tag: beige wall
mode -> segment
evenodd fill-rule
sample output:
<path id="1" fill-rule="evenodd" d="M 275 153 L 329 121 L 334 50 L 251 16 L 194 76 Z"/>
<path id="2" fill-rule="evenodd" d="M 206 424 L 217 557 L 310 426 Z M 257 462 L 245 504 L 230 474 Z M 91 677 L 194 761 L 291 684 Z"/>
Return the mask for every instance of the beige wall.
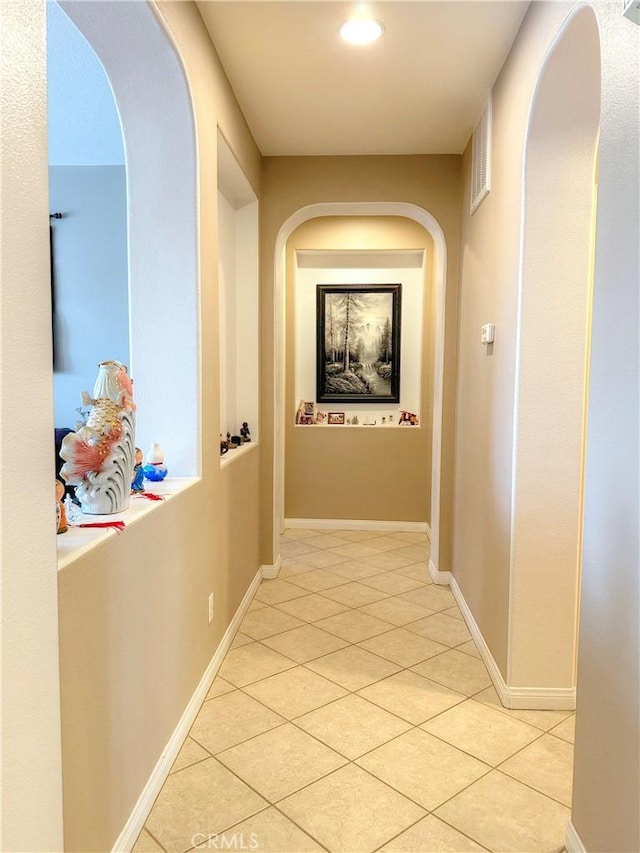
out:
<path id="1" fill-rule="evenodd" d="M 461 277 L 456 425 L 453 569 L 455 577 L 505 680 L 507 676 L 512 508 L 512 469 L 516 366 L 523 149 L 529 107 L 544 54 L 568 10 L 568 4 L 532 4 L 493 89 L 492 190 L 473 216 L 469 215 L 470 146 L 465 153 L 463 171 Z M 480 345 L 480 327 L 489 321 L 496 324 L 496 340 L 492 348 Z"/>
<path id="2" fill-rule="evenodd" d="M 1 252 L 2 376 L 1 552 L 2 562 L 1 639 L 2 659 L 2 755 L 1 850 L 10 851 L 60 850 L 62 846 L 62 823 L 59 680 L 58 676 L 56 547 L 52 511 L 52 452 L 53 418 L 50 284 L 49 279 L 45 33 L 45 4 L 26 0 L 9 0 L 0 6 L 2 38 L 0 95 L 2 115 L 2 241 Z"/>
<path id="3" fill-rule="evenodd" d="M 640 850 L 639 805 L 638 584 L 638 244 L 638 79 L 627 74 L 639 52 L 638 28 L 624 19 L 615 4 L 594 3 L 600 29 L 602 68 L 602 95 L 587 449 L 573 807 L 572 822 L 585 849 L 593 853 Z M 492 191 L 473 218 L 468 216 L 469 151 L 465 153 L 461 269 L 460 336 L 456 435 L 454 574 L 503 674 L 507 674 L 509 624 L 512 505 L 511 476 L 513 449 L 515 366 L 517 339 L 517 293 L 523 152 L 527 115 L 539 69 L 571 6 L 543 3 L 531 6 L 494 88 L 494 143 Z M 491 355 L 477 345 L 478 327 L 488 321 L 496 322 L 496 342 Z M 539 636 L 547 631 L 548 619 L 539 616 L 533 629 Z"/>
<path id="4" fill-rule="evenodd" d="M 595 164 L 600 108 L 600 63 L 597 24 L 592 9 L 584 8 L 570 19 L 546 61 L 535 96 L 527 137 L 523 261 L 519 301 L 520 314 L 514 467 L 514 510 L 511 557 L 511 625 L 508 681 L 511 686 L 544 686 L 572 691 L 575 684 L 584 451 L 587 355 L 591 301 L 591 277 L 595 191 Z"/>
<path id="5" fill-rule="evenodd" d="M 263 562 L 271 562 L 277 549 L 272 537 L 273 495 L 274 487 L 272 461 L 273 444 L 274 284 L 274 250 L 278 233 L 289 217 L 305 206 L 326 202 L 401 202 L 415 204 L 431 213 L 443 229 L 447 247 L 447 258 L 443 454 L 443 474 L 441 490 L 441 569 L 450 568 L 453 424 L 457 313 L 457 283 L 459 240 L 459 199 L 460 157 L 455 155 L 439 156 L 276 157 L 264 158 L 261 232 L 262 314 L 263 319 L 262 432 L 265 453 L 262 460 L 261 481 Z"/>
<path id="6" fill-rule="evenodd" d="M 432 326 L 433 242 L 428 232 L 417 223 L 400 217 L 330 217 L 310 220 L 297 228 L 287 242 L 286 398 L 285 403 L 285 518 L 330 518 L 428 522 L 430 517 L 431 455 L 434 332 Z M 424 296 L 422 326 L 422 351 L 413 355 L 421 360 L 421 427 L 408 429 L 320 429 L 296 428 L 292 415 L 298 404 L 295 389 L 296 336 L 295 331 L 295 251 L 302 249 L 329 250 L 345 249 L 374 250 L 424 249 Z"/>
<path id="7" fill-rule="evenodd" d="M 218 446 L 219 400 L 217 254 L 217 132 L 218 124 L 256 192 L 260 185 L 260 156 L 234 99 L 196 7 L 190 3 L 160 3 L 160 14 L 183 62 L 193 101 L 198 149 L 202 423 L 202 481 L 61 571 L 59 579 L 65 838 L 66 849 L 87 851 L 111 849 L 194 691 L 260 564 L 258 550 L 258 504 L 260 445 L 220 471 Z M 211 591 L 215 596 L 215 619 L 209 626 L 207 600 Z"/>
<path id="8" fill-rule="evenodd" d="M 103 851 L 111 848 L 135 804 L 259 565 L 257 528 L 258 448 L 225 467 L 217 478 L 215 500 L 205 479 L 75 562 L 59 572 L 65 851 Z M 215 596 L 214 624 L 208 626 L 207 599 L 212 590 Z"/>
<path id="9" fill-rule="evenodd" d="M 596 5 L 602 51 L 602 96 L 588 427 L 575 753 L 572 823 L 589 853 L 636 853 L 640 848 L 640 803 L 639 588 L 639 469 L 640 353 L 638 335 L 640 262 L 638 244 L 640 212 L 639 138 L 640 90 L 638 75 L 628 75 L 625 69 L 636 68 L 640 47 L 640 29 L 622 16 L 616 4 Z"/>

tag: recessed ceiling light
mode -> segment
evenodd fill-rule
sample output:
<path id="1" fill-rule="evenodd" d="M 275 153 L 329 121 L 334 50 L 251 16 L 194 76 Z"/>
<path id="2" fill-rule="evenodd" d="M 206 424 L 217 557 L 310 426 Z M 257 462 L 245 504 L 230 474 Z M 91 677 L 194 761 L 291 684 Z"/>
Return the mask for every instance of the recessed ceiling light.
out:
<path id="1" fill-rule="evenodd" d="M 380 38 L 383 32 L 383 25 L 374 19 L 353 19 L 343 24 L 340 30 L 341 37 L 351 44 L 360 45 L 368 44 Z"/>

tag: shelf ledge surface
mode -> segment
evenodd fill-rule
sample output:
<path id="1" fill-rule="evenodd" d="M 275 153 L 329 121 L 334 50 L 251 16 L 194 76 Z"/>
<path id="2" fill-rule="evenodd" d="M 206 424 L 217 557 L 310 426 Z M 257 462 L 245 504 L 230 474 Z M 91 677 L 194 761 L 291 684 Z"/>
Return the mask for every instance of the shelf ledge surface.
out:
<path id="1" fill-rule="evenodd" d="M 139 495 L 132 495 L 129 508 L 121 513 L 102 515 L 91 515 L 83 514 L 78 523 L 96 523 L 114 521 L 123 521 L 126 525 L 125 530 L 119 533 L 114 529 L 104 528 L 81 528 L 70 525 L 66 533 L 57 535 L 58 572 L 111 537 L 118 535 L 126 535 L 126 528 L 135 523 L 196 483 L 200 481 L 200 477 L 168 478 L 160 482 L 145 481 L 145 488 L 147 492 L 164 496 L 164 501 L 151 501 Z"/>

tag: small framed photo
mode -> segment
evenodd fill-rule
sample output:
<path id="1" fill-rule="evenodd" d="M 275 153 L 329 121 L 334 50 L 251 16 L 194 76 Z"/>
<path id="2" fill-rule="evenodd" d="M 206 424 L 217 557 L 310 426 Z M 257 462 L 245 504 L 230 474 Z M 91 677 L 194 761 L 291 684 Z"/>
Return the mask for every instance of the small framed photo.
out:
<path id="1" fill-rule="evenodd" d="M 345 421 L 345 416 L 344 412 L 341 413 L 331 412 L 328 415 L 328 425 L 344 425 Z"/>

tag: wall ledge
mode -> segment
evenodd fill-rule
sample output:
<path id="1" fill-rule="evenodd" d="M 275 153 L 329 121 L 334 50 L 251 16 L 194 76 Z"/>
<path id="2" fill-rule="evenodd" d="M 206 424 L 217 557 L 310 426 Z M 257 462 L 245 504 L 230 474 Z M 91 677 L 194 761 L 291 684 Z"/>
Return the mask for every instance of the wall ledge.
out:
<path id="1" fill-rule="evenodd" d="M 262 569 L 258 569 L 233 618 L 226 630 L 200 681 L 186 707 L 172 735 L 164 748 L 131 813 L 112 849 L 112 853 L 128 853 L 132 850 L 153 806 L 155 800 L 164 784 L 185 740 L 214 680 L 227 652 L 230 648 L 236 633 L 260 585 L 263 576 Z"/>
<path id="2" fill-rule="evenodd" d="M 225 454 L 220 457 L 220 469 L 223 469 L 227 467 L 237 459 L 246 455 L 259 445 L 259 441 L 251 441 L 250 443 L 246 443 L 232 450 L 230 450 Z"/>
<path id="3" fill-rule="evenodd" d="M 588 853 L 574 826 L 571 820 L 569 820 L 566 831 L 565 844 L 567 853 Z"/>
<path id="4" fill-rule="evenodd" d="M 532 710 L 575 710 L 576 702 L 576 688 L 530 687 L 519 687 L 511 686 L 506 683 L 498 666 L 489 649 L 458 584 L 455 577 L 450 575 L 450 587 L 476 645 L 487 668 L 502 705 L 507 709 Z"/>
<path id="5" fill-rule="evenodd" d="M 321 428 L 331 428 L 332 430 L 348 428 L 349 429 L 356 429 L 365 428 L 370 431 L 381 430 L 395 430 L 400 429 L 404 432 L 418 432 L 424 428 L 420 425 L 416 425 L 409 427 L 395 423 L 385 424 L 380 423 L 372 424 L 359 423 L 357 424 L 338 424 L 316 423 L 314 424 L 294 424 L 294 429 L 301 429 L 305 430 Z"/>
<path id="6" fill-rule="evenodd" d="M 145 482 L 145 487 L 148 492 L 164 496 L 164 501 L 151 501 L 138 496 L 132 496 L 129 508 L 121 513 L 105 515 L 82 515 L 81 523 L 116 521 L 123 521 L 126 525 L 125 530 L 119 533 L 112 529 L 81 528 L 70 525 L 67 532 L 56 537 L 58 564 L 58 571 L 62 570 L 115 535 L 126 535 L 127 528 L 140 521 L 151 513 L 160 510 L 163 505 L 200 481 L 200 477 L 187 477 L 181 478 L 173 477 L 157 483 Z"/>
<path id="7" fill-rule="evenodd" d="M 353 530 L 374 531 L 421 532 L 426 534 L 428 539 L 431 540 L 431 532 L 429 524 L 425 522 L 391 521 L 350 519 L 320 519 L 298 518 L 286 518 L 285 523 L 285 528 Z"/>

